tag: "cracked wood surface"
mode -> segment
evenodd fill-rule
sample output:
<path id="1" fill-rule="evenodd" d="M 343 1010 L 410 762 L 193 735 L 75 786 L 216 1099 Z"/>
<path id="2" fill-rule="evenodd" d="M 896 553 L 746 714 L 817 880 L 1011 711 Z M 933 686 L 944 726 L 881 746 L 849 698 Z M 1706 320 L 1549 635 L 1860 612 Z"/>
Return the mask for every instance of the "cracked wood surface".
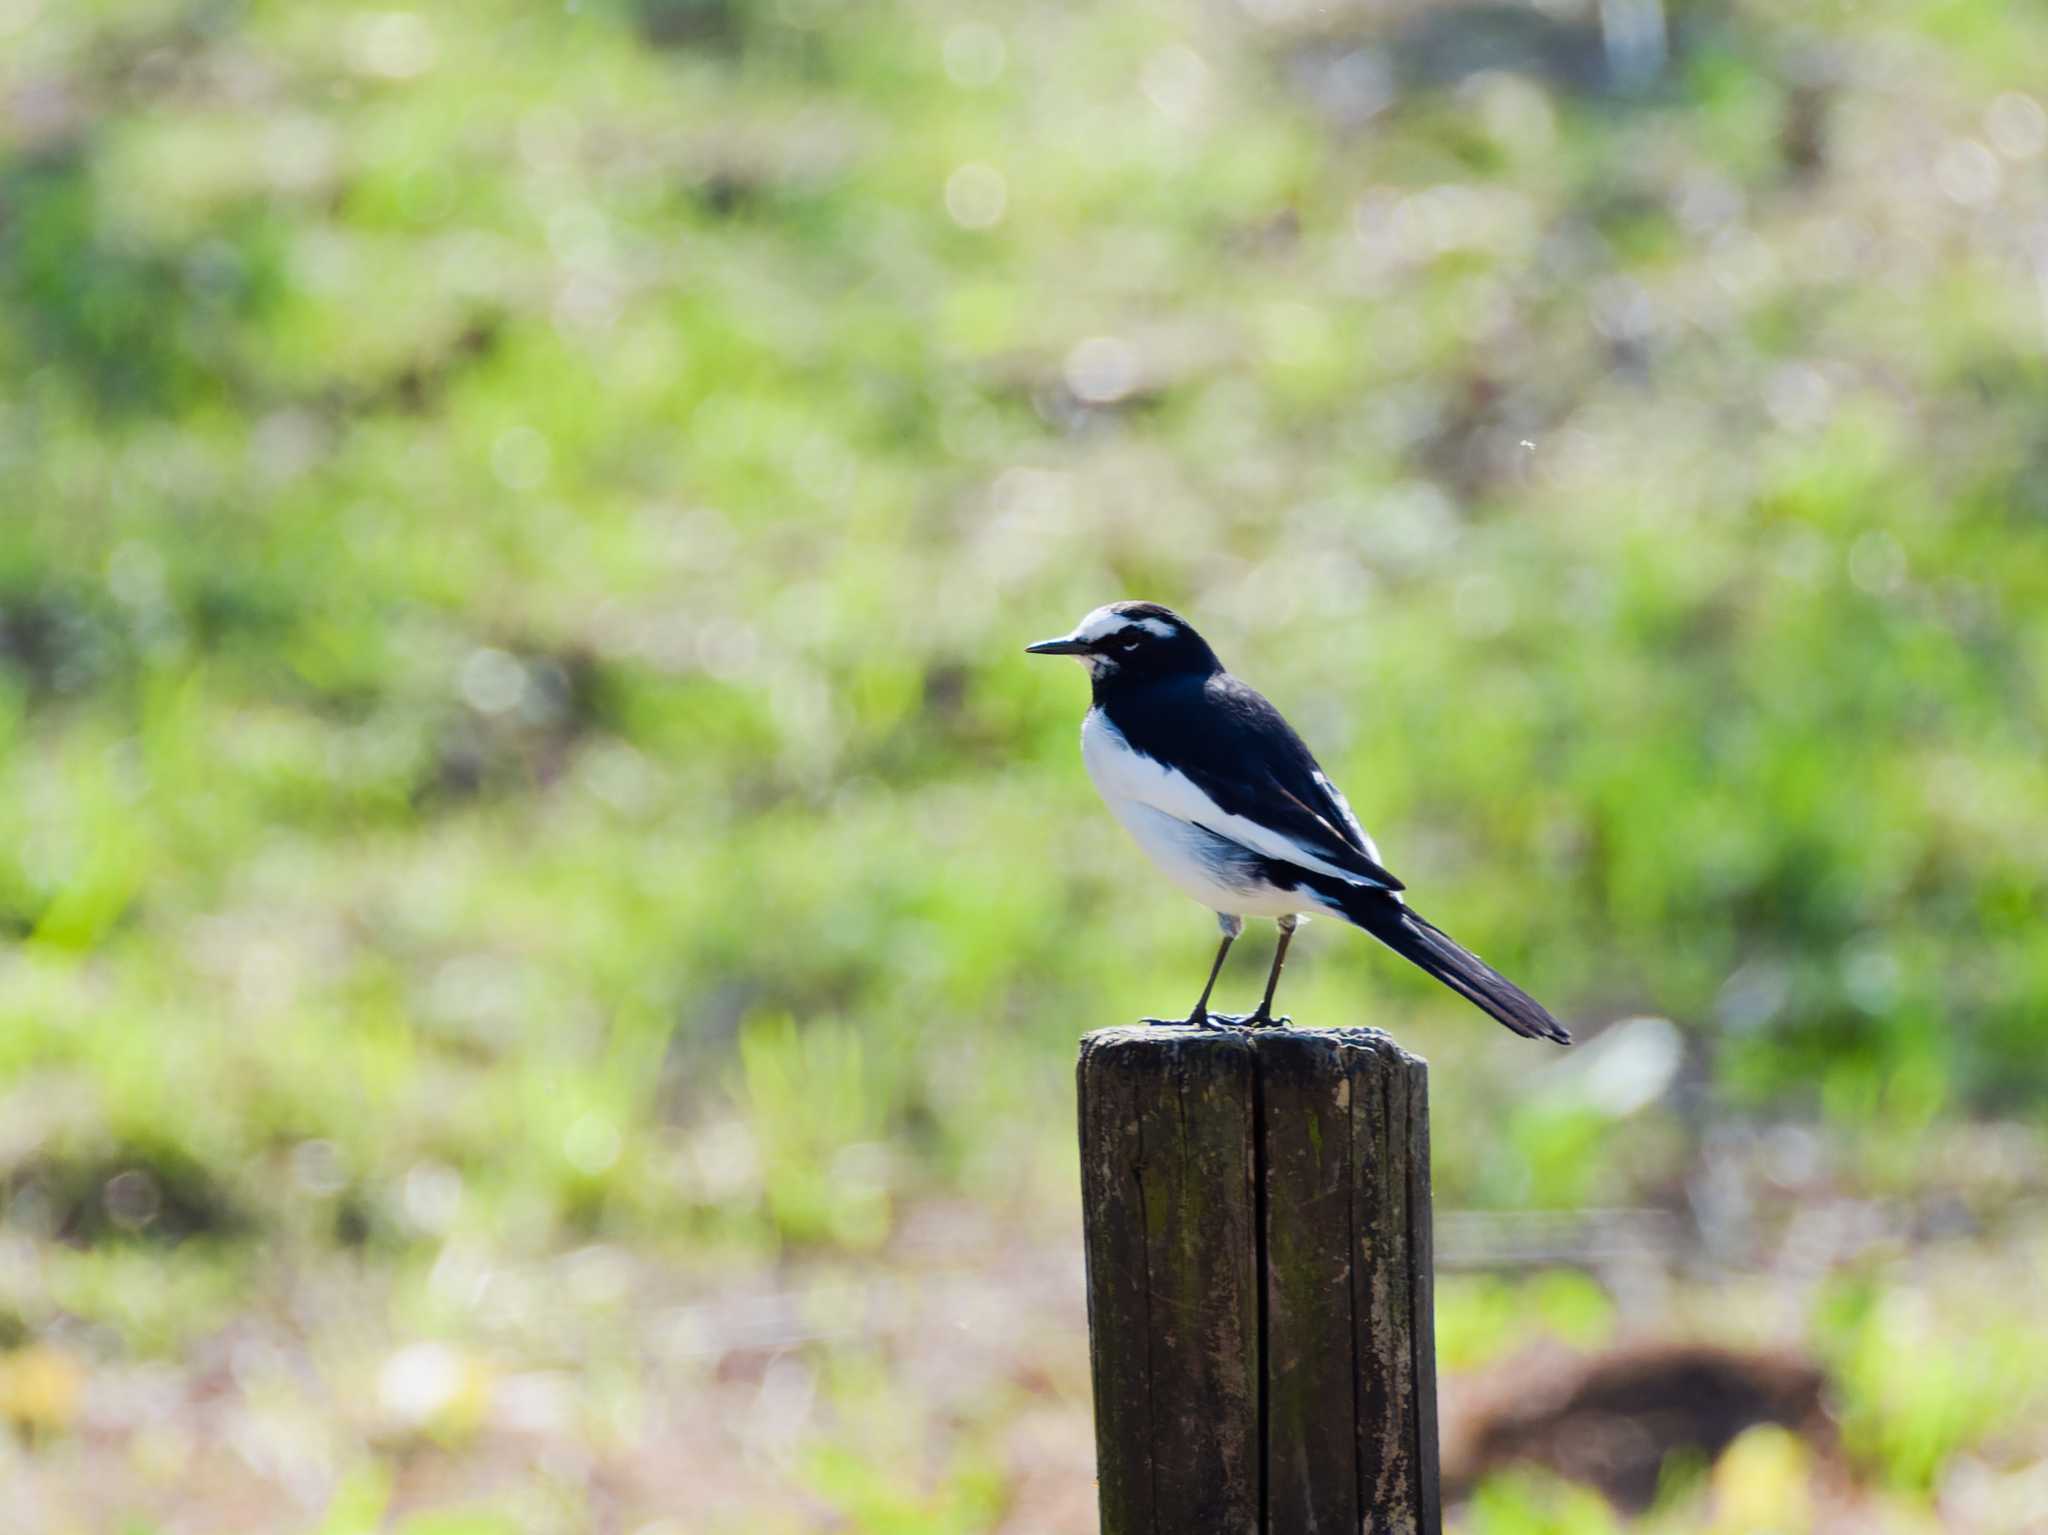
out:
<path id="1" fill-rule="evenodd" d="M 1260 1031 L 1135 1027 L 1098 1031 L 1082 1040 L 1078 1076 L 1089 1313 L 1103 1535 L 1319 1535 L 1320 1531 L 1437 1535 L 1438 1495 L 1425 1066 L 1376 1031 Z"/>

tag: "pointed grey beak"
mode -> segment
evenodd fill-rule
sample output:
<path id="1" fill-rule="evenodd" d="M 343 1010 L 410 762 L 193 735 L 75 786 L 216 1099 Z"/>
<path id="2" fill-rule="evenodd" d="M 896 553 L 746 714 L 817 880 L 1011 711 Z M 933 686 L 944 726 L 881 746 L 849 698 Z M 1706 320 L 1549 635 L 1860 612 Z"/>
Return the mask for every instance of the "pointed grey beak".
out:
<path id="1" fill-rule="evenodd" d="M 1026 653 L 1049 655 L 1072 655 L 1088 653 L 1090 648 L 1087 644 L 1071 637 L 1062 637 L 1043 641 L 1025 647 Z"/>

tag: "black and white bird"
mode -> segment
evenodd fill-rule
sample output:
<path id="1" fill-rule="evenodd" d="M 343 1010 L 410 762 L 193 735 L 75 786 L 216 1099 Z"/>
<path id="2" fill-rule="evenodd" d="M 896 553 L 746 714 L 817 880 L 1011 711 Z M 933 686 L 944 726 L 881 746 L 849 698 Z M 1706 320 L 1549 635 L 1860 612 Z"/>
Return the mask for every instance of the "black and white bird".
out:
<path id="1" fill-rule="evenodd" d="M 1223 936 L 1205 985 L 1188 1019 L 1148 1022 L 1274 1024 L 1271 1006 L 1289 944 L 1302 912 L 1328 911 L 1363 929 L 1520 1035 L 1568 1044 L 1571 1036 L 1543 1006 L 1411 909 L 1346 800 L 1272 703 L 1227 671 L 1193 626 L 1165 607 L 1147 602 L 1121 602 L 1097 608 L 1066 636 L 1027 646 L 1028 653 L 1075 656 L 1092 675 L 1093 702 L 1082 727 L 1083 760 L 1100 795 L 1151 860 L 1181 889 L 1216 912 Z M 1280 938 L 1263 997 L 1254 1014 L 1211 1015 L 1207 1001 L 1245 915 L 1276 917 Z"/>

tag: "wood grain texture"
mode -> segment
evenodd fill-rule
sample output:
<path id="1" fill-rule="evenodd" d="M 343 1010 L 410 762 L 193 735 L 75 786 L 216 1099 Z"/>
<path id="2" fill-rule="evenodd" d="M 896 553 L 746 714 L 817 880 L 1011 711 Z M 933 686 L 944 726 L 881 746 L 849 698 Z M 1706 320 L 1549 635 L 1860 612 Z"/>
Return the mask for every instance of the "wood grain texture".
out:
<path id="1" fill-rule="evenodd" d="M 1195 1030 L 1140 1028 L 1100 1032 L 1085 1040 L 1079 1066 L 1091 1329 L 1096 1367 L 1097 1430 L 1103 1535 L 1159 1535 L 1171 1531 L 1259 1532 L 1259 1313 L 1254 1174 L 1255 1061 L 1245 1039 Z"/>
<path id="2" fill-rule="evenodd" d="M 1262 1037 L 1258 1043 L 1264 1243 L 1267 1528 L 1316 1535 L 1359 1530 L 1359 1488 L 1353 1465 L 1356 1371 L 1350 1340 L 1357 1332 L 1350 1279 L 1353 1267 L 1351 1103 L 1353 1084 L 1345 1047 L 1333 1035 L 1291 1032 Z"/>
<path id="3" fill-rule="evenodd" d="M 1433 1214 L 1426 1062 L 1412 1057 L 1404 1061 L 1409 1083 L 1408 1163 L 1411 1264 L 1415 1288 L 1413 1339 L 1417 1418 L 1417 1479 L 1420 1502 L 1419 1521 L 1423 1535 L 1438 1535 L 1442 1526 L 1440 1454 L 1434 1314 Z"/>
<path id="4" fill-rule="evenodd" d="M 1142 1027 L 1100 1031 L 1083 1040 L 1078 1075 L 1090 1325 L 1103 1535 L 1319 1535 L 1320 1531 L 1439 1535 L 1426 1068 L 1376 1031 L 1211 1031 Z"/>
<path id="5" fill-rule="evenodd" d="M 1088 1311 L 1098 1455 L 1099 1498 L 1105 1535 L 1153 1531 L 1149 1280 L 1140 1169 L 1140 1097 L 1153 1086 L 1141 1061 L 1093 1038 L 1084 1041 L 1078 1070 Z"/>
<path id="6" fill-rule="evenodd" d="M 1417 1428 L 1412 1329 L 1414 1298 L 1406 1169 L 1408 1081 L 1390 1044 L 1376 1037 L 1359 1043 L 1360 1052 L 1371 1060 L 1367 1088 L 1354 1096 L 1354 1134 L 1362 1152 L 1352 1190 L 1366 1302 L 1359 1347 L 1361 1394 L 1366 1404 L 1359 1417 L 1358 1464 L 1364 1505 L 1375 1513 L 1370 1529 L 1390 1535 L 1412 1535 L 1420 1526 L 1420 1497 L 1415 1484 Z"/>

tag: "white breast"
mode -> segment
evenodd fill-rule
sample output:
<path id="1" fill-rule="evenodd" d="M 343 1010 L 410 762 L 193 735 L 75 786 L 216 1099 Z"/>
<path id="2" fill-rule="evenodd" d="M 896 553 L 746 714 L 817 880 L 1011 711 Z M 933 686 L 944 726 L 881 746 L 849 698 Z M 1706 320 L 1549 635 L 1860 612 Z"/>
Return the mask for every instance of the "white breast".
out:
<path id="1" fill-rule="evenodd" d="M 1220 834 L 1148 801 L 1158 790 L 1158 766 L 1131 750 L 1122 737 L 1096 710 L 1091 710 L 1083 726 L 1083 759 L 1104 802 L 1158 869 L 1181 890 L 1216 912 L 1236 915 L 1281 916 L 1317 903 L 1303 891 L 1278 889 L 1237 869 L 1219 865 L 1214 855 Z"/>

